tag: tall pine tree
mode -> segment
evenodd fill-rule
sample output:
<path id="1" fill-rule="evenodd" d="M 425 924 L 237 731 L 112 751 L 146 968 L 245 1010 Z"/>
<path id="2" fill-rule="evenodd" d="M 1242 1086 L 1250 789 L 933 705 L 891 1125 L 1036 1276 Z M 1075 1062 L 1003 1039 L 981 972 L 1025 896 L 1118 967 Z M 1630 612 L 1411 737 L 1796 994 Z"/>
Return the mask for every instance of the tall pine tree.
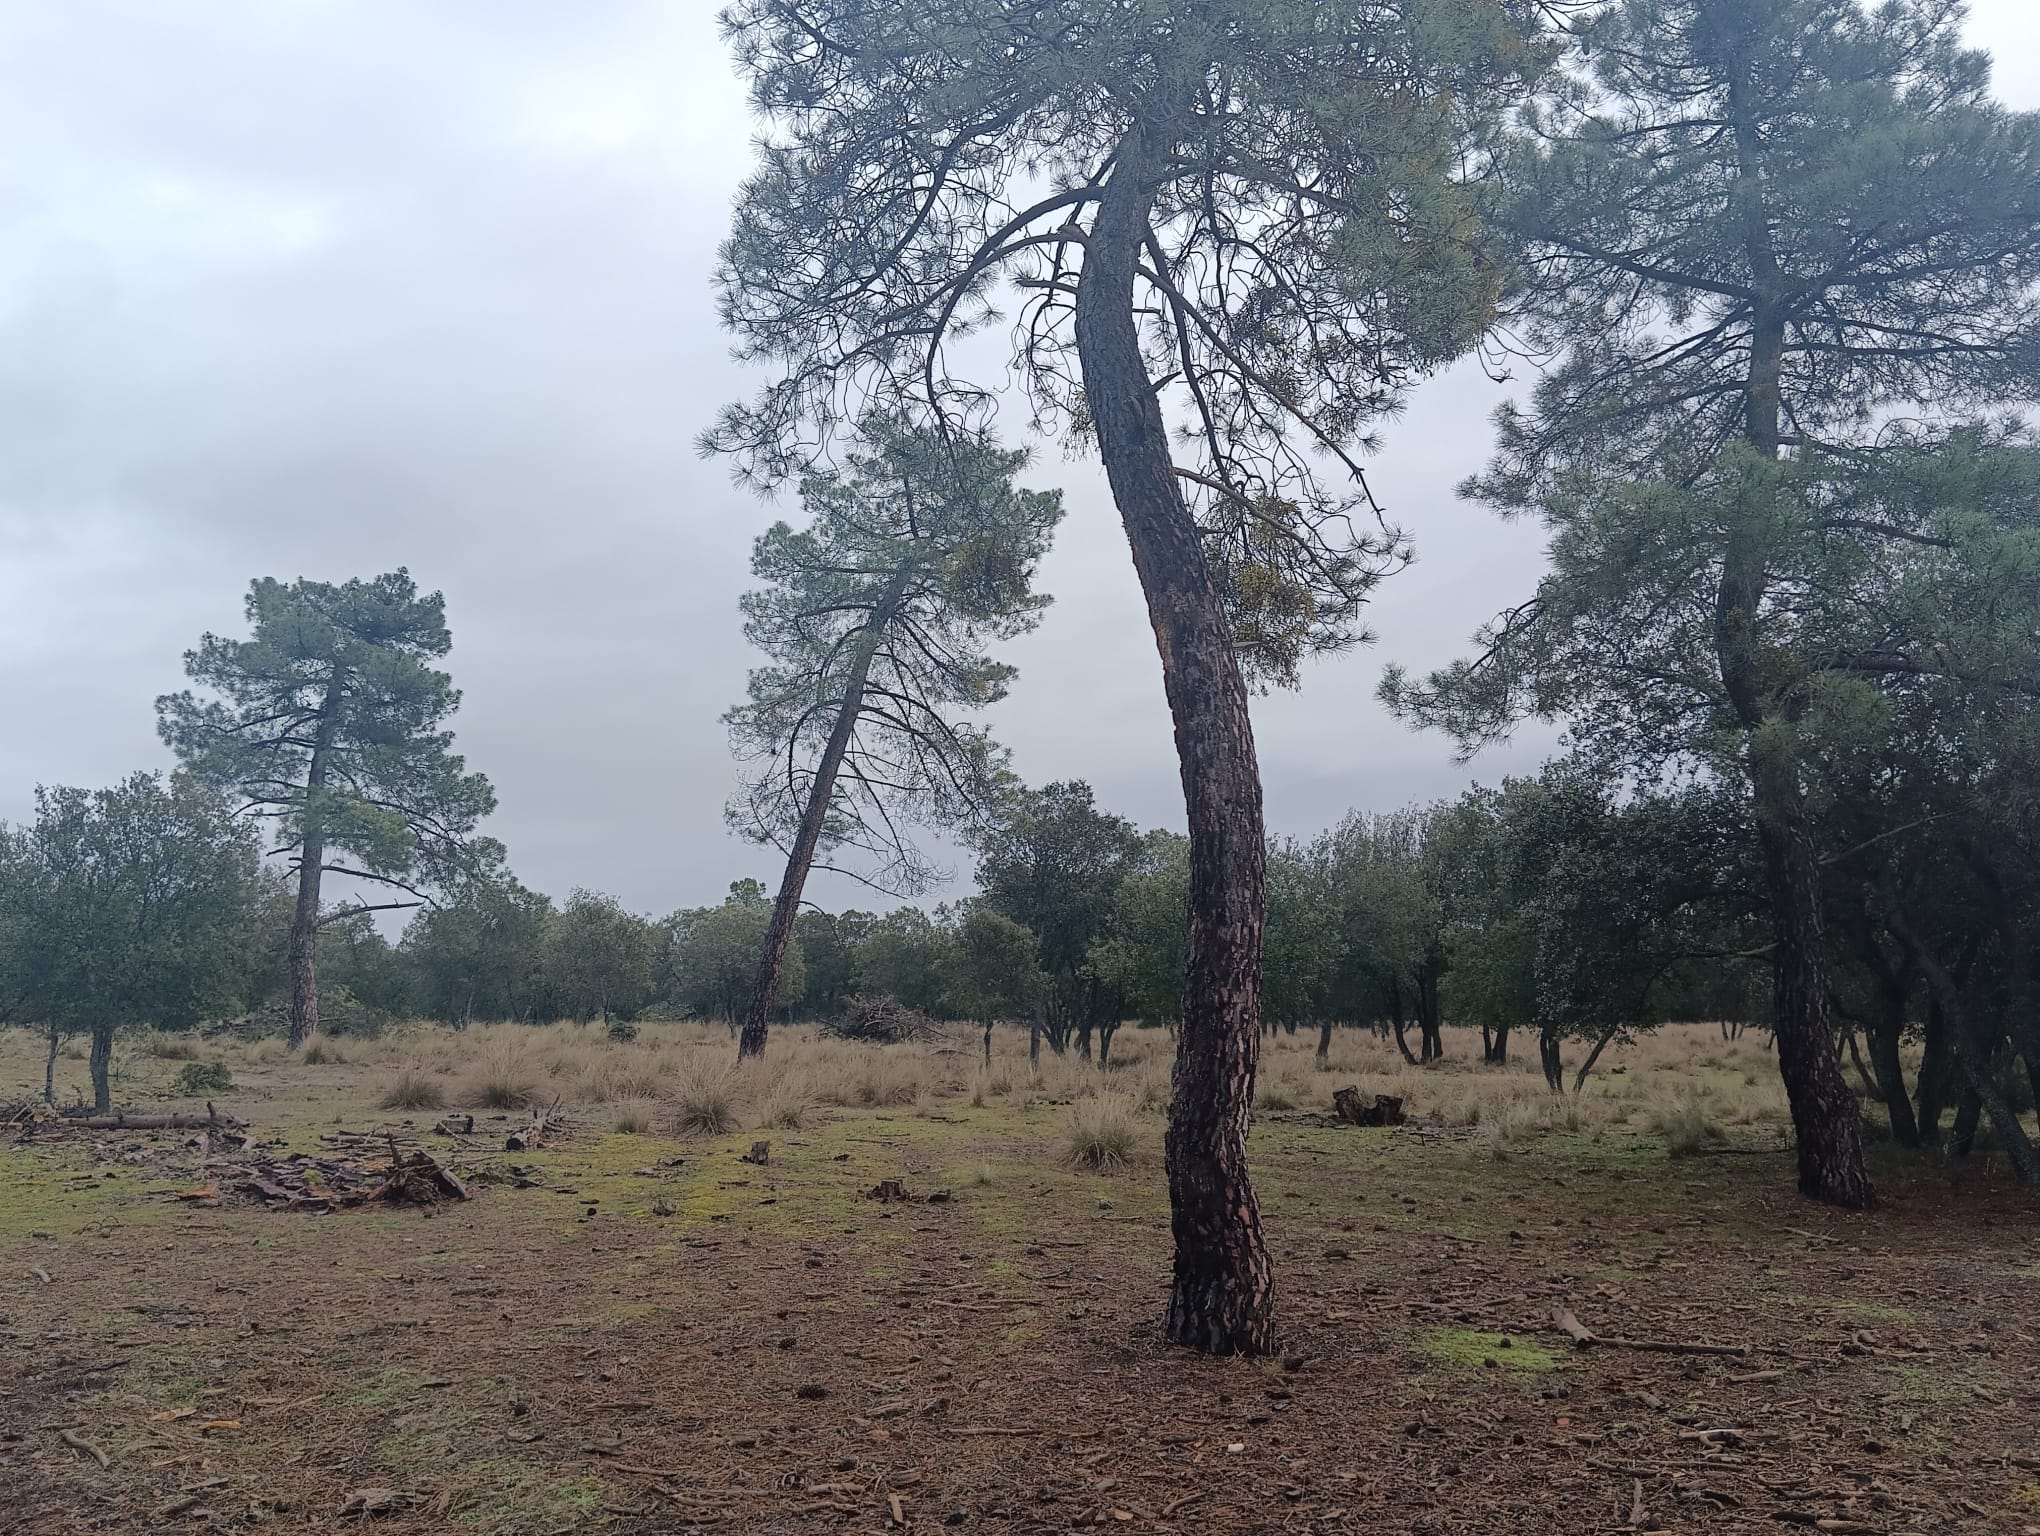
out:
<path id="1" fill-rule="evenodd" d="M 1186 982 L 1167 1152 L 1176 1255 L 1167 1329 L 1172 1340 L 1217 1353 L 1273 1348 L 1272 1278 L 1245 1155 L 1258 1043 L 1266 853 L 1247 673 L 1289 681 L 1304 657 L 1354 643 L 1361 602 L 1404 547 L 1367 498 L 1358 473 L 1371 422 L 1396 405 L 1405 382 L 1468 346 L 1489 317 L 1495 287 L 1458 174 L 1464 131 L 1510 67 L 1516 44 L 1501 0 L 1390 6 L 1364 0 L 733 0 L 723 19 L 767 127 L 760 170 L 742 192 L 721 275 L 725 317 L 748 357 L 778 370 L 755 404 L 730 411 L 709 441 L 767 480 L 791 474 L 868 401 L 906 401 L 953 420 L 990 407 L 997 384 L 968 376 L 959 340 L 1010 316 L 1017 377 L 1041 426 L 1095 451 L 1104 467 L 1147 601 L 1178 749 L 1191 849 Z"/>
<path id="2" fill-rule="evenodd" d="M 752 767 L 728 812 L 737 832 L 785 852 L 786 862 L 741 1028 L 740 1059 L 763 1054 L 770 1012 L 807 877 L 819 856 L 896 895 L 922 891 L 933 873 L 912 840 L 912 826 L 962 827 L 990 809 L 1004 754 L 973 715 L 1004 697 L 1015 670 L 990 656 L 986 644 L 1031 630 L 1048 601 L 1031 586 L 1062 510 L 1059 493 L 1026 491 L 1012 484 L 1026 458 L 978 437 L 914 427 L 899 417 L 873 414 L 843 473 L 810 473 L 801 486 L 808 527 L 775 526 L 756 542 L 752 570 L 765 584 L 743 598 L 747 637 L 771 659 L 750 675 L 747 701 L 726 716 L 734 745 Z"/>
<path id="3" fill-rule="evenodd" d="M 487 779 L 467 772 L 444 725 L 461 698 L 446 673 L 429 666 L 452 646 L 440 593 L 421 596 L 407 572 L 400 570 L 365 582 L 252 582 L 245 608 L 252 634 L 243 641 L 207 634 L 185 660 L 186 673 L 211 696 L 184 691 L 157 700 L 160 734 L 199 780 L 238 796 L 247 814 L 274 825 L 273 854 L 288 854 L 298 893 L 289 932 L 290 1040 L 295 1048 L 319 1031 L 316 940 L 320 927 L 362 912 L 417 907 L 433 889 L 500 858 L 500 847 L 473 834 L 495 805 Z M 353 900 L 327 912 L 320 903 L 324 877 L 332 874 L 386 888 L 391 900 Z"/>

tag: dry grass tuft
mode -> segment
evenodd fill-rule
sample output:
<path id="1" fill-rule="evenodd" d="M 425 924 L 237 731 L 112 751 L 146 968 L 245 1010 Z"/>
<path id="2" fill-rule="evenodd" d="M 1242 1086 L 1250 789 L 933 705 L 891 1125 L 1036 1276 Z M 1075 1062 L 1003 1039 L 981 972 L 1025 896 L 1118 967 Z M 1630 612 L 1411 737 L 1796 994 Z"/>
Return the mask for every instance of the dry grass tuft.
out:
<path id="1" fill-rule="evenodd" d="M 387 1110 L 436 1110 L 444 1107 L 445 1096 L 439 1083 L 413 1069 L 404 1069 L 393 1081 L 378 1101 L 378 1107 Z"/>
<path id="2" fill-rule="evenodd" d="M 144 1035 L 140 1043 L 141 1053 L 158 1060 L 189 1062 L 200 1060 L 202 1043 L 196 1036 L 152 1030 Z"/>
<path id="3" fill-rule="evenodd" d="M 1694 1156 L 1725 1140 L 1725 1132 L 1698 1095 L 1682 1094 L 1670 1105 L 1655 1112 L 1648 1123 L 1650 1131 L 1664 1140 L 1668 1157 L 1679 1158 Z"/>
<path id="4" fill-rule="evenodd" d="M 1123 1168 L 1131 1159 L 1140 1136 L 1133 1102 L 1121 1094 L 1097 1093 L 1080 1099 L 1070 1106 L 1063 1130 L 1063 1153 L 1065 1160 L 1077 1167 L 1102 1171 Z"/>
<path id="5" fill-rule="evenodd" d="M 490 1049 L 484 1052 L 467 1086 L 466 1102 L 476 1107 L 499 1110 L 518 1110 L 528 1107 L 538 1095 L 537 1082 L 524 1053 L 512 1047 Z"/>
<path id="6" fill-rule="evenodd" d="M 655 1119 L 651 1105 L 640 1102 L 629 1102 L 618 1106 L 612 1122 L 613 1128 L 618 1134 L 639 1135 L 650 1133 L 654 1127 Z"/>
<path id="7" fill-rule="evenodd" d="M 764 1089 L 758 1100 L 752 1123 L 755 1129 L 802 1129 L 815 1108 L 815 1093 L 806 1073 L 784 1072 Z"/>
<path id="8" fill-rule="evenodd" d="M 674 1126 L 681 1134 L 722 1135 L 735 1130 L 739 1123 L 738 1074 L 732 1066 L 703 1060 L 690 1064 L 678 1074 L 672 1091 L 671 1106 Z"/>

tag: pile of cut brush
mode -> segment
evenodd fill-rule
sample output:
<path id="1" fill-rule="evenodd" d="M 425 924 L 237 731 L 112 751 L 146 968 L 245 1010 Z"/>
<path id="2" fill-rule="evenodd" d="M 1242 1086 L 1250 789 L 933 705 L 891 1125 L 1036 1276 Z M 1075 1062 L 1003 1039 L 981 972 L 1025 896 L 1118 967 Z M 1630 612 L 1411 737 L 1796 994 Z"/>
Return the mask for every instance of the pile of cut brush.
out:
<path id="1" fill-rule="evenodd" d="M 206 1205 L 259 1205 L 269 1209 L 322 1213 L 374 1204 L 404 1204 L 430 1207 L 471 1198 L 462 1180 L 422 1148 L 404 1152 L 391 1137 L 387 1165 L 373 1166 L 342 1158 L 299 1153 L 280 1158 L 256 1158 L 216 1170 L 203 1186 L 180 1193 L 179 1199 Z"/>
<path id="2" fill-rule="evenodd" d="M 854 994 L 845 999 L 845 1014 L 821 1026 L 823 1033 L 838 1038 L 884 1044 L 896 1044 L 926 1039 L 938 1033 L 940 1028 L 929 1016 L 906 1006 L 888 994 Z"/>

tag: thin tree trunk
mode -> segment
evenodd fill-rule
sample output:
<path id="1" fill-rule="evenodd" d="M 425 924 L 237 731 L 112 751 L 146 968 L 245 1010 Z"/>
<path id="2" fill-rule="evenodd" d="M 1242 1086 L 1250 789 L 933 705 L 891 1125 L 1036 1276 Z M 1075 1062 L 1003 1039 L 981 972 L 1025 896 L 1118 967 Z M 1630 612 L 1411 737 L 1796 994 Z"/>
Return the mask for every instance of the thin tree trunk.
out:
<path id="1" fill-rule="evenodd" d="M 1777 491 L 1771 468 L 1782 456 L 1784 319 L 1767 297 L 1758 299 L 1751 319 L 1751 352 L 1745 392 L 1745 439 L 1765 463 L 1739 487 L 1717 595 L 1714 638 L 1723 685 L 1741 726 L 1770 901 L 1774 939 L 1774 1033 L 1798 1145 L 1798 1185 L 1805 1196 L 1849 1208 L 1868 1208 L 1876 1198 L 1864 1164 L 1860 1113 L 1836 1057 L 1825 966 L 1826 944 L 1818 867 L 1789 744 L 1772 739 L 1784 723 L 1760 656 L 1758 622 L 1768 582 L 1768 542 Z M 1760 147 L 1747 85 L 1739 76 L 1729 83 L 1729 118 L 1737 154 L 1737 174 L 1751 189 L 1745 200 L 1744 249 L 1760 295 L 1774 292 L 1782 281 L 1763 198 Z"/>
<path id="2" fill-rule="evenodd" d="M 1922 1061 L 1917 1081 L 1916 1116 L 1922 1146 L 1933 1147 L 1941 1140 L 1941 1120 L 1946 1109 L 1953 1072 L 1948 1029 L 1937 1002 L 1930 998 L 1926 1018 Z"/>
<path id="3" fill-rule="evenodd" d="M 1143 360 L 1135 318 L 1135 274 L 1153 200 L 1152 176 L 1169 145 L 1151 140 L 1149 123 L 1137 122 L 1122 139 L 1089 236 L 1076 305 L 1075 329 L 1086 402 L 1147 602 L 1175 730 L 1190 838 L 1187 961 L 1167 1151 L 1175 1255 L 1166 1335 L 1175 1342 L 1216 1354 L 1263 1354 L 1274 1348 L 1272 1275 L 1245 1153 L 1259 1048 L 1260 966 L 1265 910 L 1265 846 L 1259 777 L 1245 687 L 1227 619 L 1170 458 L 1168 426 Z"/>
<path id="4" fill-rule="evenodd" d="M 1506 1022 L 1495 1027 L 1492 1052 L 1489 1059 L 1496 1065 L 1505 1065 L 1508 1060 L 1508 1048 L 1511 1026 Z"/>
<path id="5" fill-rule="evenodd" d="M 1031 1022 L 1030 1026 L 1029 1049 L 1029 1059 L 1031 1067 L 1038 1067 L 1039 1061 L 1042 1036 L 1042 1030 L 1039 1022 Z"/>
<path id="6" fill-rule="evenodd" d="M 1917 1149 L 1921 1144 L 1921 1133 L 1906 1086 L 1900 1051 L 1900 1035 L 1903 1023 L 1903 999 L 1899 1000 L 1898 1017 L 1884 1019 L 1869 1035 L 1871 1062 L 1881 1085 L 1894 1139 L 1902 1148 Z"/>
<path id="7" fill-rule="evenodd" d="M 833 790 L 859 716 L 872 661 L 901 599 L 906 579 L 903 574 L 894 581 L 872 615 L 865 638 L 853 657 L 836 718 L 818 765 L 766 930 L 752 990 L 742 1017 L 738 1060 L 762 1057 L 766 1044 L 772 1002 L 792 935 L 804 888 L 833 800 Z"/>
<path id="8" fill-rule="evenodd" d="M 1965 1144 L 1973 1137 L 1972 1105 L 1989 1115 L 1993 1129 L 2021 1183 L 2040 1182 L 2040 1159 L 2017 1114 L 1996 1086 L 1993 1044 L 1979 1035 L 1971 1021 L 1967 1005 L 1946 968 L 1919 942 L 1906 922 L 1895 914 L 1889 919 L 1894 935 L 1907 945 L 1933 993 L 1945 1023 L 1953 1038 L 1955 1057 L 1967 1085 L 1962 1114 L 1972 1116 L 1970 1129 L 1960 1133 Z"/>
<path id="9" fill-rule="evenodd" d="M 96 1112 L 104 1113 L 110 1110 L 110 1056 L 115 1031 L 113 1025 L 95 1023 L 90 1032 L 89 1070 Z"/>
<path id="10" fill-rule="evenodd" d="M 1619 1025 L 1610 1025 L 1597 1039 L 1589 1054 L 1576 1073 L 1572 1090 L 1576 1096 L 1581 1090 L 1588 1076 L 1607 1046 L 1619 1031 Z"/>
<path id="11" fill-rule="evenodd" d="M 1539 1047 L 1540 1065 L 1550 1091 L 1555 1094 L 1563 1094 L 1563 1067 L 1560 1037 L 1549 1029 L 1541 1029 L 1539 1035 Z"/>
<path id="12" fill-rule="evenodd" d="M 1330 1049 L 1332 1042 L 1334 1025 L 1331 1019 L 1327 1018 L 1320 1022 L 1319 1040 L 1316 1051 L 1316 1062 L 1320 1070 L 1328 1066 Z"/>
<path id="13" fill-rule="evenodd" d="M 1959 1102 L 1956 1115 L 1947 1144 L 1947 1155 L 1954 1159 L 1967 1159 L 1972 1153 L 1982 1107 L 1981 1099 L 1972 1086 L 1965 1089 Z"/>
<path id="14" fill-rule="evenodd" d="M 299 853 L 299 886 L 288 941 L 289 1004 L 288 1015 L 290 1049 L 299 1049 L 320 1032 L 316 961 L 324 851 L 321 798 L 327 777 L 329 752 L 344 691 L 344 679 L 337 670 L 328 683 L 308 767 L 302 841 Z"/>
<path id="15" fill-rule="evenodd" d="M 54 1086 L 54 1070 L 60 1047 L 60 1035 L 57 1025 L 51 1024 L 47 1031 L 47 1047 L 45 1063 L 45 1082 L 43 1094 L 44 1102 L 53 1107 L 55 1103 Z"/>

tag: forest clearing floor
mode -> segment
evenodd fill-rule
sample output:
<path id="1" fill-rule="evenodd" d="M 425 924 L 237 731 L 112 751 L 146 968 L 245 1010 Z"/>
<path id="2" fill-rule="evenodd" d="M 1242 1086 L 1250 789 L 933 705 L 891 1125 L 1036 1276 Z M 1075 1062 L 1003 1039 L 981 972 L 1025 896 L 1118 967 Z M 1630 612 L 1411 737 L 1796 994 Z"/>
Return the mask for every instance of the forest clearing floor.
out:
<path id="1" fill-rule="evenodd" d="M 799 1126 L 702 1136 L 619 1133 L 596 1106 L 573 1110 L 568 1137 L 535 1153 L 500 1151 L 515 1113 L 481 1111 L 466 1151 L 431 1129 L 439 1114 L 373 1109 L 374 1078 L 275 1061 L 231 1107 L 273 1148 L 312 1150 L 337 1127 L 393 1130 L 486 1177 L 465 1204 L 315 1214 L 179 1200 L 206 1173 L 185 1132 L 71 1132 L 0 1147 L 0 1531 L 773 1532 L 1531 1532 L 1755 1530 L 2040 1533 L 2040 1211 L 1991 1164 L 1881 1166 L 1881 1208 L 1852 1216 L 1800 1202 L 1775 1128 L 1735 1133 L 1710 1154 L 1670 1160 L 1663 1142 L 1632 1126 L 1490 1144 L 1463 1130 L 1337 1128 L 1307 1108 L 1263 1111 L 1254 1133 L 1255 1172 L 1278 1274 L 1282 1357 L 1210 1361 L 1161 1343 L 1170 1243 L 1157 1132 L 1117 1172 L 1078 1171 L 1059 1155 L 1067 1102 L 1019 1093 L 808 1109 Z M 1685 1354 L 1574 1345 L 1552 1320 L 1561 1307 L 1602 1336 L 1745 1351 Z M 914 1199 L 869 1198 L 889 1178 Z"/>

